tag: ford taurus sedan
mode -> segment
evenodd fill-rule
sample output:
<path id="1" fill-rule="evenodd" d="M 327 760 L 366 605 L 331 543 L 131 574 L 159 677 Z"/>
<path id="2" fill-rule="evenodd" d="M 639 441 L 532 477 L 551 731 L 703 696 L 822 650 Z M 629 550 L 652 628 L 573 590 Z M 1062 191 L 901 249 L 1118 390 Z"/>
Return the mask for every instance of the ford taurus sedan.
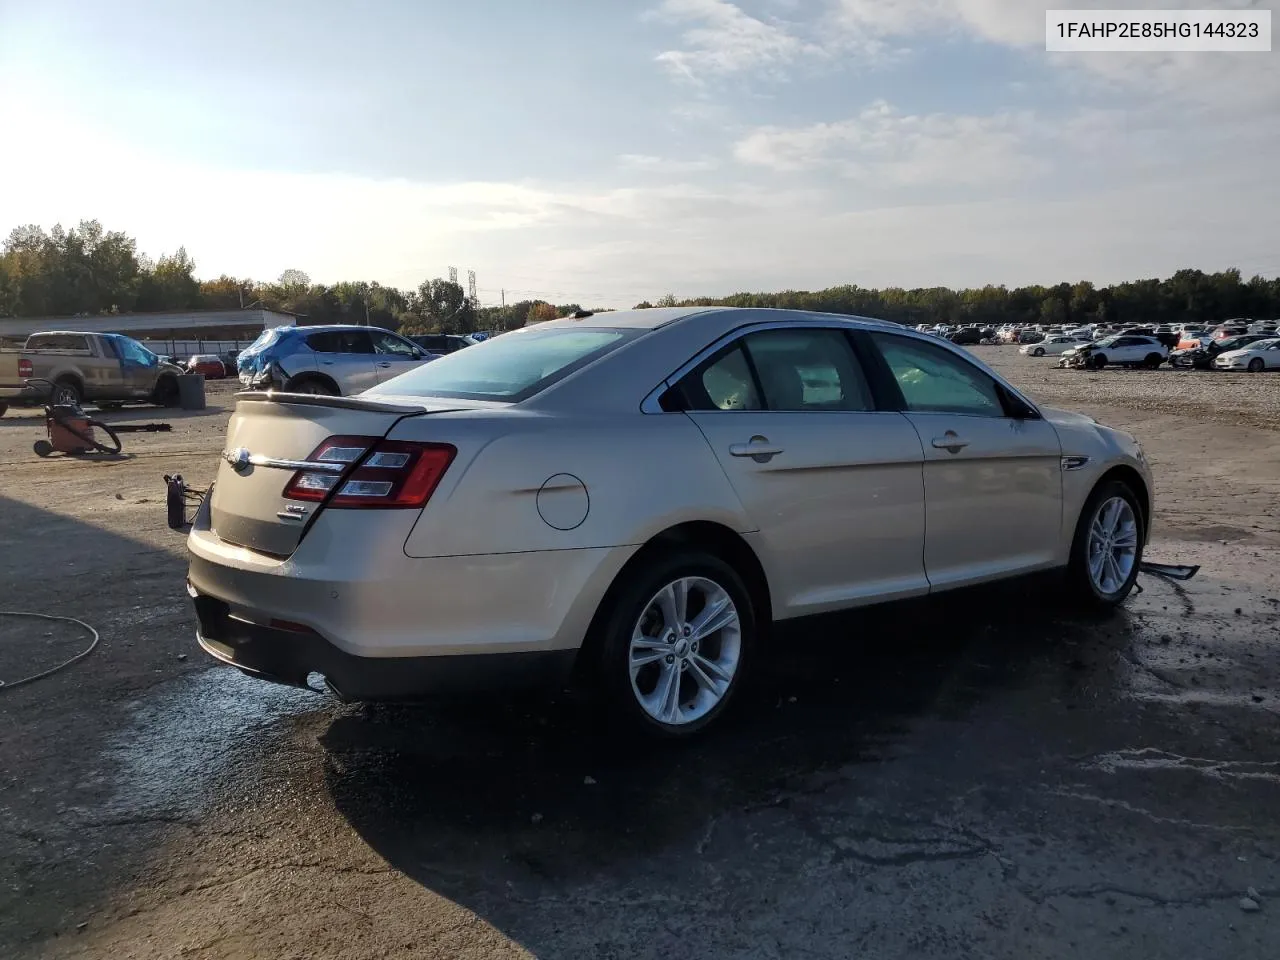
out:
<path id="1" fill-rule="evenodd" d="M 1280 368 L 1280 337 L 1270 339 L 1260 339 L 1235 349 L 1227 350 L 1218 354 L 1213 361 L 1214 368 L 1221 370 L 1244 370 L 1254 373 Z"/>
<path id="2" fill-rule="evenodd" d="M 199 642 L 212 656 L 265 679 L 299 685 L 323 682 L 345 699 L 421 698 L 477 683 L 489 687 L 565 678 L 575 668 L 624 719 L 659 735 L 689 735 L 719 718 L 747 676 L 771 623 L 1058 568 L 1079 597 L 1100 605 L 1120 604 L 1133 588 L 1150 523 L 1152 480 L 1136 439 L 1078 414 L 1041 407 L 961 348 L 895 325 L 865 319 L 775 310 L 685 308 L 579 315 L 518 330 L 420 366 L 355 397 L 241 393 L 216 477 L 190 532 L 189 592 L 197 605 Z"/>

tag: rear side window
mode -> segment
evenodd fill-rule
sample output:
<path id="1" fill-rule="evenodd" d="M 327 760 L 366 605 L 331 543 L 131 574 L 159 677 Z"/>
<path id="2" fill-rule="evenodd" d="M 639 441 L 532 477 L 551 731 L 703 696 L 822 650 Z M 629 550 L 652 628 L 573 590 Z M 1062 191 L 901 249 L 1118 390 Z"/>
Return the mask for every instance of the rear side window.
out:
<path id="1" fill-rule="evenodd" d="M 944 349 L 908 338 L 873 332 L 870 336 L 880 351 L 898 385 L 907 409 L 913 412 L 942 412 L 976 416 L 1003 417 L 1005 413 L 999 390 L 995 382 L 982 371 Z"/>
<path id="2" fill-rule="evenodd" d="M 374 350 L 372 340 L 368 331 L 358 330 L 329 330 L 308 335 L 306 339 L 307 344 L 313 351 L 323 353 L 364 354 L 372 354 Z"/>
<path id="3" fill-rule="evenodd" d="M 451 353 L 384 382 L 369 393 L 409 396 L 431 396 L 512 402 L 524 400 L 617 348 L 644 331 L 577 327 L 556 327 L 549 329 L 532 328 L 512 332 Z"/>
<path id="4" fill-rule="evenodd" d="M 762 409 L 754 377 L 740 342 L 727 351 L 701 365 L 684 378 L 680 385 L 681 402 L 679 406 L 683 409 L 711 411 L 752 410 Z"/>
<path id="5" fill-rule="evenodd" d="M 869 411 L 875 409 L 871 393 L 847 338 L 841 330 L 816 328 L 795 330 L 770 330 L 747 335 L 745 344 L 760 383 L 766 408 L 775 411 Z"/>

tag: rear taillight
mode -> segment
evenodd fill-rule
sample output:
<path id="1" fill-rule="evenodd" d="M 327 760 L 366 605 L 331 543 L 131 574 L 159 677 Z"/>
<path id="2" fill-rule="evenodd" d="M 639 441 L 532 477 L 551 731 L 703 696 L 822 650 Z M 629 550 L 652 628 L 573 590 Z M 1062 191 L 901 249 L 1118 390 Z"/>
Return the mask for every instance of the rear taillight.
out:
<path id="1" fill-rule="evenodd" d="M 32 377 L 34 372 L 33 367 L 33 362 L 28 359 L 19 359 L 18 364 L 18 376 L 25 379 Z"/>
<path id="2" fill-rule="evenodd" d="M 342 485 L 326 505 L 337 508 L 420 508 L 427 502 L 457 452 L 453 445 L 385 440 L 371 437 L 339 436 L 327 439 L 306 459 L 311 462 L 349 465 L 359 461 L 359 466 L 344 479 L 336 473 L 304 470 L 296 472 L 284 489 L 283 496 L 289 499 L 317 502 L 324 500 L 340 481 Z"/>

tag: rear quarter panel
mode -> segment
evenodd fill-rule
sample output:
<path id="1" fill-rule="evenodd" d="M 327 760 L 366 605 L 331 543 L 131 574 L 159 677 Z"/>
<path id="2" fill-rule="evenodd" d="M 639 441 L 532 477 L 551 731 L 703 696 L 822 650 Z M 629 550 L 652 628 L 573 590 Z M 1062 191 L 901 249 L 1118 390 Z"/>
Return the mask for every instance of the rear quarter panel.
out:
<path id="1" fill-rule="evenodd" d="M 408 537 L 404 551 L 413 558 L 639 545 L 671 526 L 691 520 L 714 521 L 743 533 L 751 529 L 740 503 L 698 429 L 684 414 L 651 416 L 635 413 L 603 417 L 526 414 L 429 416 L 404 420 L 389 434 L 392 438 L 451 442 L 460 452 Z M 540 513 L 540 491 L 552 481 L 542 496 L 574 499 L 577 480 L 585 489 L 585 517 L 571 529 L 556 529 Z"/>

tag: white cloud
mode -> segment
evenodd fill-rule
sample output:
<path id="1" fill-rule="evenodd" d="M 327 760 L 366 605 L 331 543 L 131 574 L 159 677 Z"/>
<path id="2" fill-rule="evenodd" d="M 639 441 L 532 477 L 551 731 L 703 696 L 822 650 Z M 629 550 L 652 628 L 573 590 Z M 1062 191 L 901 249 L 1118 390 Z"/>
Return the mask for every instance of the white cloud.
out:
<path id="1" fill-rule="evenodd" d="M 663 51 L 655 59 L 676 76 L 696 82 L 709 75 L 729 75 L 751 70 L 761 70 L 778 75 L 792 62 L 805 55 L 822 55 L 822 48 L 797 36 L 780 22 L 768 22 L 749 15 L 738 6 L 726 0 L 664 0 L 651 15 L 664 21 L 687 25 L 681 36 L 683 49 Z"/>
<path id="2" fill-rule="evenodd" d="M 625 169 L 657 175 L 675 175 L 710 171 L 718 167 L 718 161 L 710 157 L 682 160 L 643 154 L 624 154 L 619 156 L 619 164 Z"/>
<path id="3" fill-rule="evenodd" d="M 771 126 L 756 129 L 737 142 L 733 152 L 740 162 L 788 172 L 825 169 L 868 183 L 889 186 L 1005 184 L 1043 170 L 1046 164 L 1033 153 L 1029 141 L 1036 131 L 1036 123 L 1030 115 L 1005 113 L 989 116 L 951 115 L 904 115 L 881 100 L 851 119 L 790 128 Z"/>

